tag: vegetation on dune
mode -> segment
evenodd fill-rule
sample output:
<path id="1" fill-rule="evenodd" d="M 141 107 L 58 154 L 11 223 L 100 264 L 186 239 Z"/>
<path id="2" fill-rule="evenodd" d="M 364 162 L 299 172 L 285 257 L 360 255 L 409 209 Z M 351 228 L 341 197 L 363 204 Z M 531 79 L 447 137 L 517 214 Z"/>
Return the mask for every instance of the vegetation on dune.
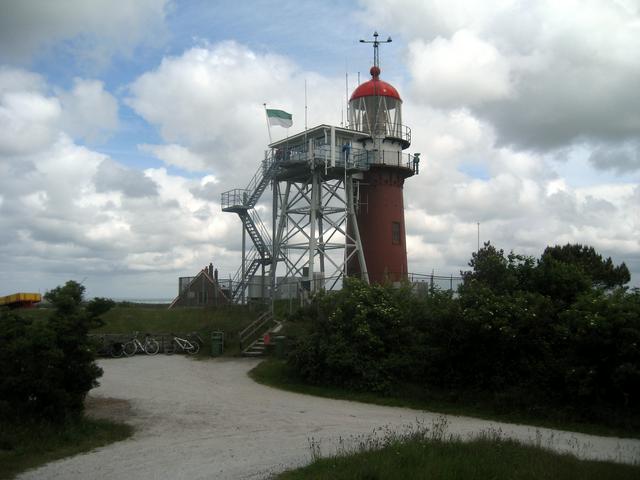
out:
<path id="1" fill-rule="evenodd" d="M 89 390 L 97 385 L 102 372 L 95 362 L 94 346 L 88 335 L 90 330 L 103 324 L 98 317 L 110 309 L 113 303 L 105 298 L 83 303 L 84 287 L 76 282 L 70 281 L 46 293 L 45 298 L 52 306 L 45 315 L 21 315 L 14 311 L 0 311 L 0 424 L 0 477 L 7 478 L 19 472 L 46 462 L 125 438 L 131 434 L 131 427 L 110 422 L 88 419 L 83 416 L 85 398 Z"/>
<path id="2" fill-rule="evenodd" d="M 38 319 L 26 318 L 12 311 L 3 312 L 0 321 L 0 343 L 4 346 L 0 351 L 0 418 L 8 421 L 16 418 L 55 421 L 65 420 L 82 414 L 85 396 L 89 390 L 98 385 L 97 380 L 102 374 L 102 370 L 96 365 L 93 345 L 88 335 L 89 331 L 100 324 L 98 315 L 106 311 L 100 300 L 82 305 L 84 287 L 76 282 L 71 281 L 46 293 L 45 297 L 53 306 L 47 318 Z"/>
<path id="3" fill-rule="evenodd" d="M 128 438 L 133 434 L 133 427 L 128 425 L 109 421 L 79 417 L 61 422 L 27 421 L 15 422 L 4 424 L 0 432 L 0 479 L 8 479 L 28 469 L 36 467 L 55 460 L 89 451 L 101 446 Z"/>
<path id="4" fill-rule="evenodd" d="M 398 433 L 391 430 L 343 440 L 335 455 L 322 458 L 322 445 L 313 438 L 309 440 L 309 448 L 313 462 L 308 466 L 285 472 L 275 477 L 279 480 L 330 480 L 376 480 L 415 479 L 443 480 L 464 479 L 527 480 L 620 479 L 636 479 L 640 474 L 640 466 L 621 465 L 609 462 L 580 460 L 570 455 L 557 454 L 545 449 L 543 445 L 527 446 L 515 441 L 502 439 L 498 432 L 488 432 L 476 439 L 467 441 L 448 435 L 442 425 L 435 424 L 432 428 L 421 426 Z"/>
<path id="5" fill-rule="evenodd" d="M 166 305 L 137 304 L 129 302 L 115 302 L 107 300 L 114 303 L 114 307 L 99 315 L 99 321 L 90 332 L 92 335 L 113 334 L 132 335 L 135 331 L 142 335 L 146 333 L 159 334 L 167 334 L 172 333 L 185 335 L 195 331 L 203 341 L 201 352 L 203 356 L 209 355 L 210 335 L 211 331 L 223 331 L 225 335 L 225 348 L 224 355 L 237 355 L 239 351 L 238 333 L 257 318 L 258 310 L 251 306 L 234 305 L 217 307 L 183 308 L 168 309 Z M 37 320 L 46 318 L 52 309 L 46 307 L 21 311 L 20 316 L 29 319 Z M 99 299 L 102 305 L 107 299 Z"/>
<path id="6" fill-rule="evenodd" d="M 258 313 L 247 306 L 235 306 L 192 308 L 179 308 L 169 309 L 165 307 L 125 304 L 118 305 L 101 317 L 105 324 L 91 332 L 94 333 L 116 333 L 129 334 L 133 332 L 163 334 L 173 333 L 180 334 L 195 332 L 203 339 L 201 355 L 208 355 L 210 346 L 209 338 L 212 331 L 223 331 L 225 335 L 225 355 L 237 355 L 239 351 L 239 344 L 238 333 L 257 318 Z"/>
<path id="7" fill-rule="evenodd" d="M 204 341 L 202 350 L 206 355 L 210 344 L 208 340 L 211 330 L 225 331 L 227 343 L 226 354 L 238 354 L 237 333 L 255 319 L 256 313 L 245 307 L 169 309 L 165 306 L 149 306 L 128 303 L 120 304 L 105 298 L 96 298 L 88 302 L 83 299 L 85 288 L 76 282 L 70 281 L 44 294 L 48 307 L 18 311 L 4 310 L 0 312 L 0 399 L 0 478 L 6 478 L 49 461 L 78 453 L 128 437 L 132 434 L 132 428 L 127 425 L 86 418 L 83 414 L 84 400 L 89 390 L 98 384 L 102 371 L 95 361 L 96 345 L 89 334 L 109 333 L 130 334 L 134 332 L 171 333 L 198 332 Z"/>
<path id="8" fill-rule="evenodd" d="M 309 384 L 390 395 L 404 384 L 414 385 L 416 391 L 448 392 L 451 399 L 479 399 L 497 411 L 517 413 L 545 418 L 551 416 L 560 421 L 592 422 L 634 432 L 640 432 L 640 292 L 622 287 L 630 278 L 625 264 L 616 266 L 589 247 L 574 245 L 547 248 L 539 259 L 512 254 L 506 255 L 488 243 L 470 259 L 471 270 L 463 273 L 464 281 L 456 294 L 434 290 L 425 296 L 416 296 L 409 286 L 400 289 L 348 280 L 341 292 L 317 296 L 313 304 L 299 313 L 297 318 L 311 330 L 295 342 L 288 359 L 290 371 L 299 381 Z"/>

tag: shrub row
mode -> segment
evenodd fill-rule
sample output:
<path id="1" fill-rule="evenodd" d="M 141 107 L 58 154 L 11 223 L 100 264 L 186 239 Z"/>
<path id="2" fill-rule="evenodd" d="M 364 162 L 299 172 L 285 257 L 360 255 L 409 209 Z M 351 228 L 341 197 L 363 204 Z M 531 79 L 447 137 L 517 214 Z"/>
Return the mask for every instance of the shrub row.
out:
<path id="1" fill-rule="evenodd" d="M 11 421 L 38 420 L 60 421 L 77 416 L 82 412 L 84 399 L 88 391 L 95 386 L 103 371 L 95 364 L 95 348 L 88 336 L 88 331 L 99 324 L 98 316 L 113 306 L 113 301 L 97 298 L 83 306 L 84 287 L 76 282 L 70 281 L 63 286 L 46 293 L 45 297 L 54 307 L 52 314 L 46 319 L 25 318 L 13 311 L 0 312 L 0 398 L 0 420 Z"/>
<path id="2" fill-rule="evenodd" d="M 459 392 L 482 392 L 511 407 L 534 409 L 541 405 L 560 405 L 588 418 L 598 417 L 602 411 L 638 414 L 640 403 L 640 292 L 622 287 L 630 278 L 625 265 L 614 266 L 610 259 L 604 260 L 591 248 L 572 245 L 548 248 L 539 260 L 502 252 L 487 243 L 470 261 L 471 270 L 463 273 L 464 282 L 456 293 L 433 290 L 426 296 L 414 295 L 409 285 L 402 288 L 366 284 L 354 279 L 347 280 L 342 291 L 318 296 L 310 307 L 299 314 L 312 318 L 311 334 L 299 340 L 287 360 L 304 381 L 311 383 L 390 393 L 400 381 Z"/>

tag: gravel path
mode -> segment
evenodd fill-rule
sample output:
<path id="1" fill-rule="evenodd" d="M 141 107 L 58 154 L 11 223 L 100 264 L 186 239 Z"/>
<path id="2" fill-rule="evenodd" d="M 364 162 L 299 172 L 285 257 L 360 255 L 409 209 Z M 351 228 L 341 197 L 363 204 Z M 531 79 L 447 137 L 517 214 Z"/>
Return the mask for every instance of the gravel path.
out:
<path id="1" fill-rule="evenodd" d="M 115 399 L 129 400 L 130 411 L 119 405 L 119 415 L 128 415 L 128 421 L 137 428 L 132 438 L 71 458 L 51 463 L 22 475 L 20 479 L 102 479 L 125 478 L 148 479 L 260 479 L 287 468 L 307 463 L 311 460 L 309 438 L 320 445 L 321 453 L 331 453 L 338 445 L 340 439 L 368 433 L 377 427 L 401 428 L 418 420 L 430 424 L 441 416 L 426 412 L 308 396 L 277 390 L 254 383 L 245 373 L 259 362 L 251 359 L 216 359 L 197 361 L 181 356 L 153 356 L 101 361 L 104 373 L 100 386 L 90 393 L 94 403 L 107 405 Z M 640 462 L 640 440 L 610 438 L 493 422 L 463 417 L 447 416 L 448 432 L 465 436 L 490 429 L 502 431 L 502 435 L 562 451 L 572 452 L 582 458 L 609 459 L 625 463 Z"/>

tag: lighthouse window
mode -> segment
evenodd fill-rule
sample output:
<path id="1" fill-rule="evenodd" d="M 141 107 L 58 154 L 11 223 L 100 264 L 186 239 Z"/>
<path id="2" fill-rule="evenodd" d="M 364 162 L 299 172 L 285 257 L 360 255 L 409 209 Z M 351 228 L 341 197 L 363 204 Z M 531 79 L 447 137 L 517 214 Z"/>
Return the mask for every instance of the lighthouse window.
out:
<path id="1" fill-rule="evenodd" d="M 392 222 L 392 244 L 400 244 L 401 242 L 401 226 L 399 222 Z"/>

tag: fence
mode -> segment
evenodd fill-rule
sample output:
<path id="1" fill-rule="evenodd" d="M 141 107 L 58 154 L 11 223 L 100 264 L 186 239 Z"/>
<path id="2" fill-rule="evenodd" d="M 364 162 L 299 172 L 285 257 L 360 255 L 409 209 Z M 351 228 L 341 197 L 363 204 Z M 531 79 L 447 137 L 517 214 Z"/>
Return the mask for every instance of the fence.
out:
<path id="1" fill-rule="evenodd" d="M 292 313 L 299 307 L 304 306 L 311 298 L 310 280 L 302 278 L 295 277 L 293 278 L 279 278 L 274 297 L 276 304 L 276 310 L 280 315 L 286 312 Z M 451 275 L 447 276 L 432 274 L 419 274 L 411 273 L 407 275 L 407 280 L 416 295 L 428 295 L 433 289 L 451 291 L 456 295 L 457 288 L 463 281 L 462 277 Z M 316 278 L 316 289 L 335 291 L 342 289 L 342 276 L 336 277 Z M 405 282 L 391 282 L 395 286 L 401 286 Z M 262 299 L 265 303 L 271 299 Z M 334 287 L 330 288 L 334 282 Z M 256 301 L 261 299 L 252 299 Z"/>

